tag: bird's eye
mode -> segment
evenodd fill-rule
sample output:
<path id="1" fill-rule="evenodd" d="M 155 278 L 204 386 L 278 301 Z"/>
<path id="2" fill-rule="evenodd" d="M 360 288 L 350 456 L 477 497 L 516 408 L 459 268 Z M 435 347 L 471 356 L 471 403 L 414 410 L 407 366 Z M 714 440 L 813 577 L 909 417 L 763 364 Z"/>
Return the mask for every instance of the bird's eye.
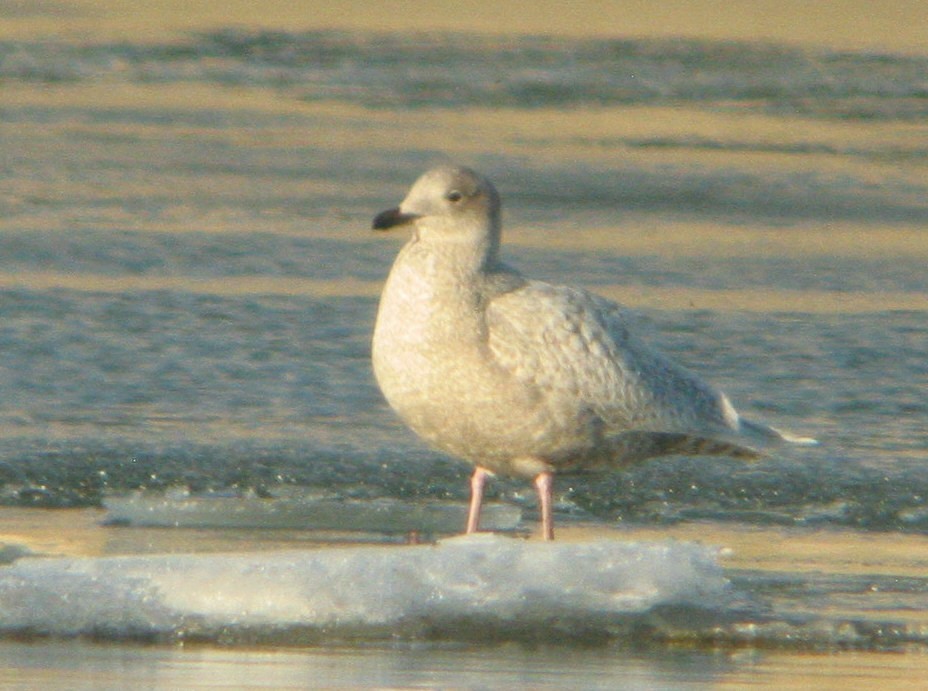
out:
<path id="1" fill-rule="evenodd" d="M 446 199 L 453 203 L 457 203 L 463 199 L 463 195 L 460 191 L 452 190 L 446 195 Z"/>

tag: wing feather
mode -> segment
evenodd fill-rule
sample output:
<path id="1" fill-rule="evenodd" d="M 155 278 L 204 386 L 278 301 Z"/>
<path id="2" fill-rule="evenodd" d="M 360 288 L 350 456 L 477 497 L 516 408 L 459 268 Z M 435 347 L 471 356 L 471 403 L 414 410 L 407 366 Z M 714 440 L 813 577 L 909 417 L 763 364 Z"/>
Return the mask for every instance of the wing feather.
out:
<path id="1" fill-rule="evenodd" d="M 555 406 L 574 406 L 578 410 L 592 411 L 603 421 L 607 435 L 636 430 L 689 433 L 705 436 L 735 431 L 738 425 L 738 416 L 725 396 L 695 376 L 649 348 L 633 336 L 628 327 L 628 316 L 617 304 L 583 290 L 528 281 L 521 287 L 490 300 L 487 311 L 488 345 L 497 364 L 523 384 L 533 386 Z"/>

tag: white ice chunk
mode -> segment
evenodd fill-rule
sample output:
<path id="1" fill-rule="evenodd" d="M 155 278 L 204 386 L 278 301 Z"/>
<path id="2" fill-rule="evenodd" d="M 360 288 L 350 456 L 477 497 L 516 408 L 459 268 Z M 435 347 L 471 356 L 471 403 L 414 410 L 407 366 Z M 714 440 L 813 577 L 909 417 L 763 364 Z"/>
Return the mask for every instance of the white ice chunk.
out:
<path id="1" fill-rule="evenodd" d="M 132 495 L 106 498 L 107 522 L 150 527 L 297 529 L 401 533 L 416 531 L 427 533 L 456 533 L 464 530 L 467 506 L 437 501 L 410 501 L 390 499 L 354 500 L 299 496 L 278 498 L 193 496 L 173 493 L 157 495 L 137 493 Z M 481 525 L 487 530 L 513 530 L 521 522 L 521 509 L 513 505 L 493 503 L 486 505 Z"/>
<path id="2" fill-rule="evenodd" d="M 191 636 L 224 641 L 271 639 L 286 642 L 326 639 L 438 636 L 442 638 L 534 635 L 540 639 L 552 639 L 574 631 L 607 633 L 664 604 L 708 608 L 731 597 L 713 549 L 690 543 L 634 543 L 609 540 L 579 543 L 544 543 L 485 534 L 447 540 L 431 546 L 363 547 L 221 555 L 180 555 L 89 558 L 24 558 L 0 569 L 0 633 L 34 633 L 58 635 L 134 636 L 176 638 Z"/>

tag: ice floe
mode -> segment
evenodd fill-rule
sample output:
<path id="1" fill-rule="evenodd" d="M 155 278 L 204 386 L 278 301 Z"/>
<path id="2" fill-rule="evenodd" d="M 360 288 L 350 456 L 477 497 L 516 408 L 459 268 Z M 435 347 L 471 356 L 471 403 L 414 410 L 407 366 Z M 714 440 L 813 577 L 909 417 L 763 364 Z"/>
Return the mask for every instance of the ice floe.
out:
<path id="1" fill-rule="evenodd" d="M 623 635 L 662 608 L 683 611 L 721 611 L 733 596 L 712 548 L 690 543 L 640 543 L 611 540 L 551 544 L 481 533 L 420 546 L 356 546 L 296 551 L 71 558 L 26 557 L 0 568 L 0 633 L 8 635 L 41 635 L 244 642 L 270 641 L 294 644 L 326 640 L 434 638 L 472 640 L 503 638 L 560 641 L 566 637 L 595 638 Z"/>

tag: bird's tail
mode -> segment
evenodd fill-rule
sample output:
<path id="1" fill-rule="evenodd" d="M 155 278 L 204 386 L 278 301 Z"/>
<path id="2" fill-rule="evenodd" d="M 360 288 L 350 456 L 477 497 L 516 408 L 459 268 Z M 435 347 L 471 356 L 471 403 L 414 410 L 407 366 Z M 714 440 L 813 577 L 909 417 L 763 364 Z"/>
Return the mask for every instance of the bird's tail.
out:
<path id="1" fill-rule="evenodd" d="M 763 447 L 774 446 L 785 443 L 806 446 L 818 445 L 818 441 L 814 438 L 797 436 L 785 431 L 743 418 L 739 418 L 738 423 L 739 436 L 744 436 L 748 444 L 758 444 Z"/>
<path id="2" fill-rule="evenodd" d="M 740 418 L 737 434 L 722 437 L 704 437 L 696 434 L 668 432 L 632 431 L 616 435 L 609 439 L 609 462 L 626 465 L 664 456 L 723 456 L 746 461 L 756 460 L 765 456 L 765 450 L 785 443 L 808 446 L 818 444 L 815 439 L 795 436 L 768 426 Z"/>

